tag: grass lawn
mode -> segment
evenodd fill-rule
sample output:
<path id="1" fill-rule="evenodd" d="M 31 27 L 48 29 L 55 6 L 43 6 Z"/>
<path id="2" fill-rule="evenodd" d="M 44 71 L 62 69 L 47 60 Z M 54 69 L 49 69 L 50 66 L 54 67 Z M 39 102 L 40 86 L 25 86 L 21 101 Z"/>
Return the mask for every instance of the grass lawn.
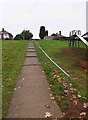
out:
<path id="1" fill-rule="evenodd" d="M 73 47 L 75 48 L 69 47 L 69 42 L 67 41 L 48 40 L 40 40 L 36 42 L 40 43 L 39 44 L 52 59 L 68 73 L 69 73 L 71 77 L 70 84 L 71 90 L 70 88 L 71 97 L 70 95 L 71 108 L 69 109 L 68 110 L 67 92 L 67 79 L 65 75 L 55 67 L 51 63 L 42 53 L 42 52 L 39 51 L 38 47 L 36 47 L 38 57 L 41 63 L 42 67 L 46 74 L 47 78 L 48 81 L 53 94 L 57 102 L 60 106 L 62 110 L 62 112 L 65 112 L 64 117 L 80 117 L 80 112 L 84 111 L 85 113 L 86 109 L 82 106 L 84 106 L 84 104 L 88 102 L 86 91 L 86 83 L 88 75 L 88 72 L 83 65 L 84 65 L 84 63 L 85 59 L 88 64 L 88 59 L 86 56 L 86 47 L 81 45 L 80 47 Z"/>
<path id="2" fill-rule="evenodd" d="M 17 80 L 21 69 L 23 64 L 24 59 L 28 45 L 28 41 L 18 40 L 20 41 L 10 40 L 3 40 L 2 43 L 2 116 L 5 117 L 7 116 L 5 115 L 7 115 L 10 102 L 11 98 L 12 98 L 13 92 L 16 82 L 16 80 Z"/>

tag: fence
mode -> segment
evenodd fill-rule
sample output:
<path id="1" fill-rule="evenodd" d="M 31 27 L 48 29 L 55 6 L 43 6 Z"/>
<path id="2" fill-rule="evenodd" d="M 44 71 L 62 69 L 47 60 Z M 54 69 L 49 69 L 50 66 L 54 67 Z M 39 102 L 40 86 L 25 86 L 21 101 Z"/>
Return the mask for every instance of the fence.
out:
<path id="1" fill-rule="evenodd" d="M 59 66 L 55 61 L 50 58 L 47 54 L 40 46 L 35 40 L 34 42 L 36 46 L 37 48 L 38 46 L 39 52 L 42 52 L 44 56 L 46 56 L 47 59 L 58 69 L 65 75 L 67 80 L 68 86 L 68 107 L 70 107 L 70 75 Z M 45 57 L 43 57 L 42 60 L 45 60 Z"/>

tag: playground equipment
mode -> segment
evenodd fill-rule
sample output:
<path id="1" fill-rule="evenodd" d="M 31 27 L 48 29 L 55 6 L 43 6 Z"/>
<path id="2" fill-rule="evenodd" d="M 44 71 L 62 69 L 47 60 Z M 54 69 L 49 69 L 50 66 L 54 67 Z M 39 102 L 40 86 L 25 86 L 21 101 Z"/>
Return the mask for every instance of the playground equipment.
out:
<path id="1" fill-rule="evenodd" d="M 81 31 L 79 30 L 72 30 L 74 31 L 70 31 L 70 36 L 69 34 L 70 38 L 70 47 L 71 45 L 74 46 L 75 45 L 75 41 L 78 41 L 78 45 L 79 47 L 79 42 L 81 39 L 81 42 L 85 44 L 87 46 L 88 46 L 88 42 L 81 36 Z"/>

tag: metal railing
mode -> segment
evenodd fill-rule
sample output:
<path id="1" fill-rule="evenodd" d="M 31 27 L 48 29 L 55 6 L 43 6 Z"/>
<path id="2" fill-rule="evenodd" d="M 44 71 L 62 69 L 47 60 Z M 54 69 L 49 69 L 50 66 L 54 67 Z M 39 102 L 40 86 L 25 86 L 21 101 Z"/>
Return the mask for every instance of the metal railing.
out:
<path id="1" fill-rule="evenodd" d="M 51 62 L 52 63 L 60 70 L 67 76 L 68 86 L 68 105 L 70 108 L 70 75 L 65 71 L 54 61 L 49 57 L 45 51 L 41 48 L 39 44 L 35 41 L 36 44 L 42 52 Z"/>

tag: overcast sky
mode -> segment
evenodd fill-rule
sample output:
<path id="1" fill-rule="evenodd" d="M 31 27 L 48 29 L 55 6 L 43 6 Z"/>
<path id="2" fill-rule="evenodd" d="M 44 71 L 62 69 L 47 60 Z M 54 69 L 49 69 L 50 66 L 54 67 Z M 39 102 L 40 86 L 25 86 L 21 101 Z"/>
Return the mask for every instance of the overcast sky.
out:
<path id="1" fill-rule="evenodd" d="M 5 30 L 6 30 L 10 32 L 15 36 L 16 34 L 21 33 L 23 29 L 28 30 L 30 30 L 33 34 L 35 39 L 39 37 L 39 34 L 40 26 L 45 26 L 46 30 L 48 30 L 50 36 L 52 33 L 56 33 L 60 31 L 60 30 L 62 31 L 62 35 L 68 36 L 70 31 L 76 29 L 76 30 L 80 29 L 83 35 L 86 31 L 86 1 L 88 0 L 0 0 L 0 31 L 4 26 Z"/>

